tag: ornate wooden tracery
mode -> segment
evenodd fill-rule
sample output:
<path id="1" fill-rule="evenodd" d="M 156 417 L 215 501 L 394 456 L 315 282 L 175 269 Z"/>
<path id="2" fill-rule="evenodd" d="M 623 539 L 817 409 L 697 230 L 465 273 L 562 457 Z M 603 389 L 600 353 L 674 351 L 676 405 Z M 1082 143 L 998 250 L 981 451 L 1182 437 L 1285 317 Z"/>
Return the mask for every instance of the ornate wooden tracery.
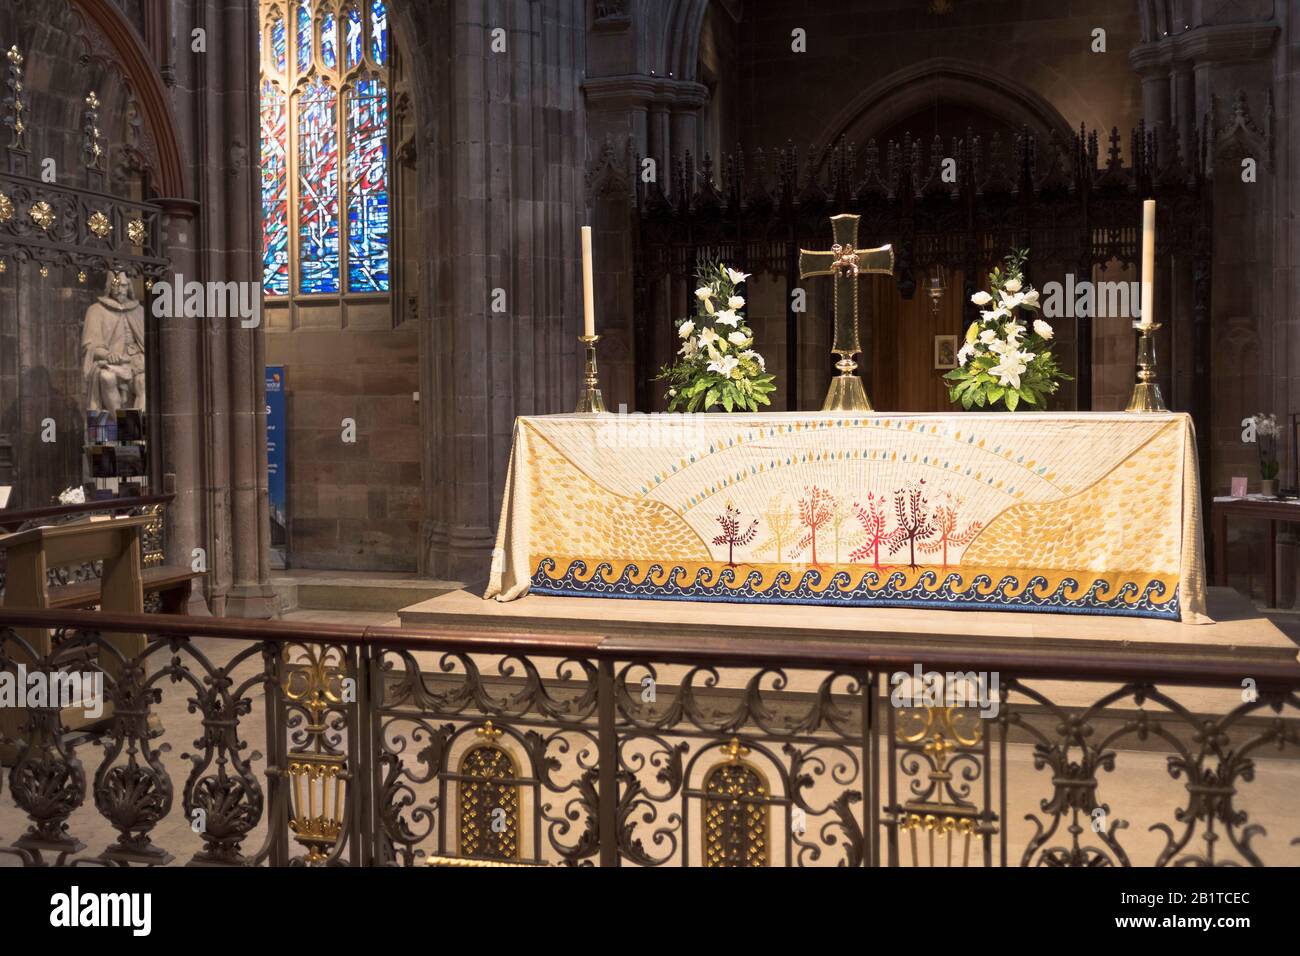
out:
<path id="1" fill-rule="evenodd" d="M 148 200 L 155 180 L 167 176 L 157 168 L 160 157 L 174 158 L 174 147 L 163 151 L 141 117 L 156 112 L 140 97 L 137 86 L 116 54 L 124 38 L 99 36 L 106 22 L 117 24 L 116 14 L 95 11 L 93 27 L 87 24 L 79 4 L 65 4 L 63 26 L 82 49 L 83 84 L 77 126 L 80 131 L 76 166 L 48 166 L 61 153 L 42 131 L 59 129 L 59 122 L 35 114 L 34 98 L 27 82 L 30 32 L 50 14 L 18 4 L 14 35 L 4 37 L 5 95 L 0 110 L 5 132 L 3 136 L 4 159 L 0 163 L 0 259 L 34 263 L 44 278 L 56 266 L 74 267 L 79 282 L 86 282 L 88 271 L 123 270 L 150 280 L 161 276 L 168 262 L 161 251 L 160 206 Z M 105 128 L 98 77 L 109 75 L 122 87 L 121 129 Z"/>
<path id="2" fill-rule="evenodd" d="M 637 408 L 650 409 L 654 342 L 674 334 L 660 316 L 688 312 L 694 266 L 699 258 L 719 258 L 752 274 L 786 278 L 788 407 L 796 408 L 799 330 L 789 291 L 798 286 L 798 250 L 824 241 L 828 214 L 859 213 L 864 242 L 893 244 L 896 254 L 895 280 L 901 297 L 913 297 L 921 274 L 937 265 L 965 273 L 967 301 L 981 273 L 1012 248 L 1029 247 L 1031 270 L 1034 262 L 1062 264 L 1084 277 L 1113 260 L 1129 266 L 1140 261 L 1141 200 L 1158 199 L 1158 258 L 1177 255 L 1191 260 L 1191 314 L 1174 317 L 1191 331 L 1194 380 L 1208 383 L 1211 228 L 1210 151 L 1204 128 L 1193 136 L 1195 156 L 1183 155 L 1177 129 L 1159 137 L 1140 124 L 1132 133 L 1125 164 L 1118 129 L 1112 129 L 1103 160 L 1097 131 L 1081 128 L 1067 143 L 1054 135 L 1042 143 L 1026 130 L 1008 141 L 996 134 L 986 142 L 970 134 L 946 145 L 937 135 L 927 146 L 908 135 L 879 147 L 873 139 L 860 151 L 851 142 L 803 152 L 794 146 L 724 157 L 719 170 L 708 154 L 698 165 L 689 152 L 672 160 L 667 183 L 637 178 L 632 200 L 637 221 L 634 284 Z M 1077 405 L 1091 408 L 1091 318 L 1075 319 Z M 1208 430 L 1208 387 L 1195 393 L 1191 410 L 1200 428 Z M 657 285 L 667 278 L 672 302 L 657 301 Z M 955 159 L 955 178 L 944 176 L 944 158 Z M 1203 466 L 1209 446 L 1201 445 Z"/>

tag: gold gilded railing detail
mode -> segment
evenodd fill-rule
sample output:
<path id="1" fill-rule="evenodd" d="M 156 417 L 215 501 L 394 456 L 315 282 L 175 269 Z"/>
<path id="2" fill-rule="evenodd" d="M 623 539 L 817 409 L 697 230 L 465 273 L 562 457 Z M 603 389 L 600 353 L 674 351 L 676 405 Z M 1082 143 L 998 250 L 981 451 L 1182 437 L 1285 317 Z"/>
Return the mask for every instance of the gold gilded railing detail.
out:
<path id="1" fill-rule="evenodd" d="M 981 811 L 975 804 L 961 798 L 953 788 L 954 776 L 952 765 L 957 755 L 971 753 L 983 744 L 984 736 L 978 713 L 974 709 L 955 706 L 902 707 L 898 712 L 894 738 L 902 753 L 918 756 L 924 761 L 926 780 L 920 794 L 905 802 L 896 812 L 883 814 L 885 821 L 893 822 L 898 832 L 908 836 L 912 866 L 954 866 L 955 843 L 961 843 L 960 866 L 970 866 L 972 845 L 977 837 L 987 838 L 997 830 L 994 825 L 981 819 Z M 920 843 L 921 833 L 926 837 L 924 860 Z"/>
<path id="2" fill-rule="evenodd" d="M 345 756 L 330 739 L 330 724 L 356 699 L 345 692 L 345 681 L 351 680 L 348 665 L 340 648 L 329 645 L 294 645 L 284 648 L 281 658 L 284 667 L 281 686 L 284 697 L 306 717 L 299 746 L 289 752 L 284 777 L 289 790 L 290 811 L 289 828 L 295 838 L 307 851 L 307 863 L 314 866 L 328 860 L 338 841 L 346 821 L 351 778 Z"/>
<path id="3" fill-rule="evenodd" d="M 710 769 L 704 781 L 705 805 L 704 811 L 703 858 L 705 867 L 765 867 L 770 865 L 769 808 L 770 789 L 763 773 L 743 758 L 750 754 L 750 749 L 733 736 L 719 751 L 728 758 Z"/>
<path id="4" fill-rule="evenodd" d="M 316 864 L 325 861 L 338 840 L 344 823 L 347 779 L 344 758 L 340 756 L 319 755 L 307 757 L 297 756 L 289 762 L 287 772 L 292 805 L 289 827 L 295 837 L 307 850 L 309 863 Z"/>
<path id="5" fill-rule="evenodd" d="M 489 720 L 475 730 L 475 735 L 484 741 L 471 747 L 462 757 L 459 768 L 460 851 L 463 856 L 477 859 L 503 861 L 517 860 L 520 856 L 518 767 L 512 755 L 496 743 L 504 733 Z"/>

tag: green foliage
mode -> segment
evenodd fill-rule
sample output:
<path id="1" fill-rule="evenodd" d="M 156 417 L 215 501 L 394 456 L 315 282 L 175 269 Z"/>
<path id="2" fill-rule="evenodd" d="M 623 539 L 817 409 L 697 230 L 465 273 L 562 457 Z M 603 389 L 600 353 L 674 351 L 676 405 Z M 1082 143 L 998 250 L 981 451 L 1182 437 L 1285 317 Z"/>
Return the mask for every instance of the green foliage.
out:
<path id="1" fill-rule="evenodd" d="M 737 281 L 721 262 L 703 263 L 698 276 L 697 315 L 677 320 L 675 325 L 683 345 L 675 362 L 662 368 L 656 379 L 667 384 L 667 398 L 670 411 L 705 412 L 720 405 L 726 411 L 758 411 L 760 406 L 770 405 L 770 393 L 776 389 L 774 376 L 766 372 L 763 357 L 752 349 L 754 336 L 743 316 L 743 304 L 734 309 L 727 308 L 743 279 Z"/>

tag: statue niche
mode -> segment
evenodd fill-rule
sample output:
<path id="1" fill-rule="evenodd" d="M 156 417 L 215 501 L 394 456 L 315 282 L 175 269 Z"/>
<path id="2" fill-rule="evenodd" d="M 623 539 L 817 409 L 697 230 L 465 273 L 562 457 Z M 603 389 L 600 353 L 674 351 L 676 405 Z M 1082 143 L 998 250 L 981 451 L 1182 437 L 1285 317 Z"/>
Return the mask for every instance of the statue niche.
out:
<path id="1" fill-rule="evenodd" d="M 81 341 L 82 373 L 86 389 L 86 410 L 92 410 L 145 409 L 145 347 L 143 306 L 132 297 L 130 280 L 125 273 L 109 271 L 106 280 L 105 293 L 89 306 L 85 314 Z"/>

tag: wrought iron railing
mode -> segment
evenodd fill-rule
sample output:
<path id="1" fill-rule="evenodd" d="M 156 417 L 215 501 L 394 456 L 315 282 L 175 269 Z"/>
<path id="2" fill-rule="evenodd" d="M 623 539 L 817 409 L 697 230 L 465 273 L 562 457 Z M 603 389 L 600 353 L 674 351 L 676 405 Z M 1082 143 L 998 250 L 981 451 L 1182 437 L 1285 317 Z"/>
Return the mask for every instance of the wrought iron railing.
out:
<path id="1" fill-rule="evenodd" d="M 1299 859 L 1300 665 L 1205 659 L 1120 660 L 1051 651 L 915 651 L 871 643 L 703 640 L 426 631 L 163 616 L 0 610 L 0 680 L 52 690 L 28 705 L 9 740 L 0 813 L 0 859 L 23 864 L 400 865 L 1095 865 L 1293 864 Z M 93 705 L 96 679 L 107 707 L 93 733 L 71 734 L 52 688 L 77 686 L 92 687 L 76 704 Z M 949 675 L 945 685 L 985 688 L 961 701 L 923 695 L 933 673 Z M 897 697 L 916 668 L 924 675 L 910 701 Z M 36 626 L 54 630 L 49 653 L 37 653 Z M 146 635 L 135 653 L 123 653 L 131 634 Z"/>

